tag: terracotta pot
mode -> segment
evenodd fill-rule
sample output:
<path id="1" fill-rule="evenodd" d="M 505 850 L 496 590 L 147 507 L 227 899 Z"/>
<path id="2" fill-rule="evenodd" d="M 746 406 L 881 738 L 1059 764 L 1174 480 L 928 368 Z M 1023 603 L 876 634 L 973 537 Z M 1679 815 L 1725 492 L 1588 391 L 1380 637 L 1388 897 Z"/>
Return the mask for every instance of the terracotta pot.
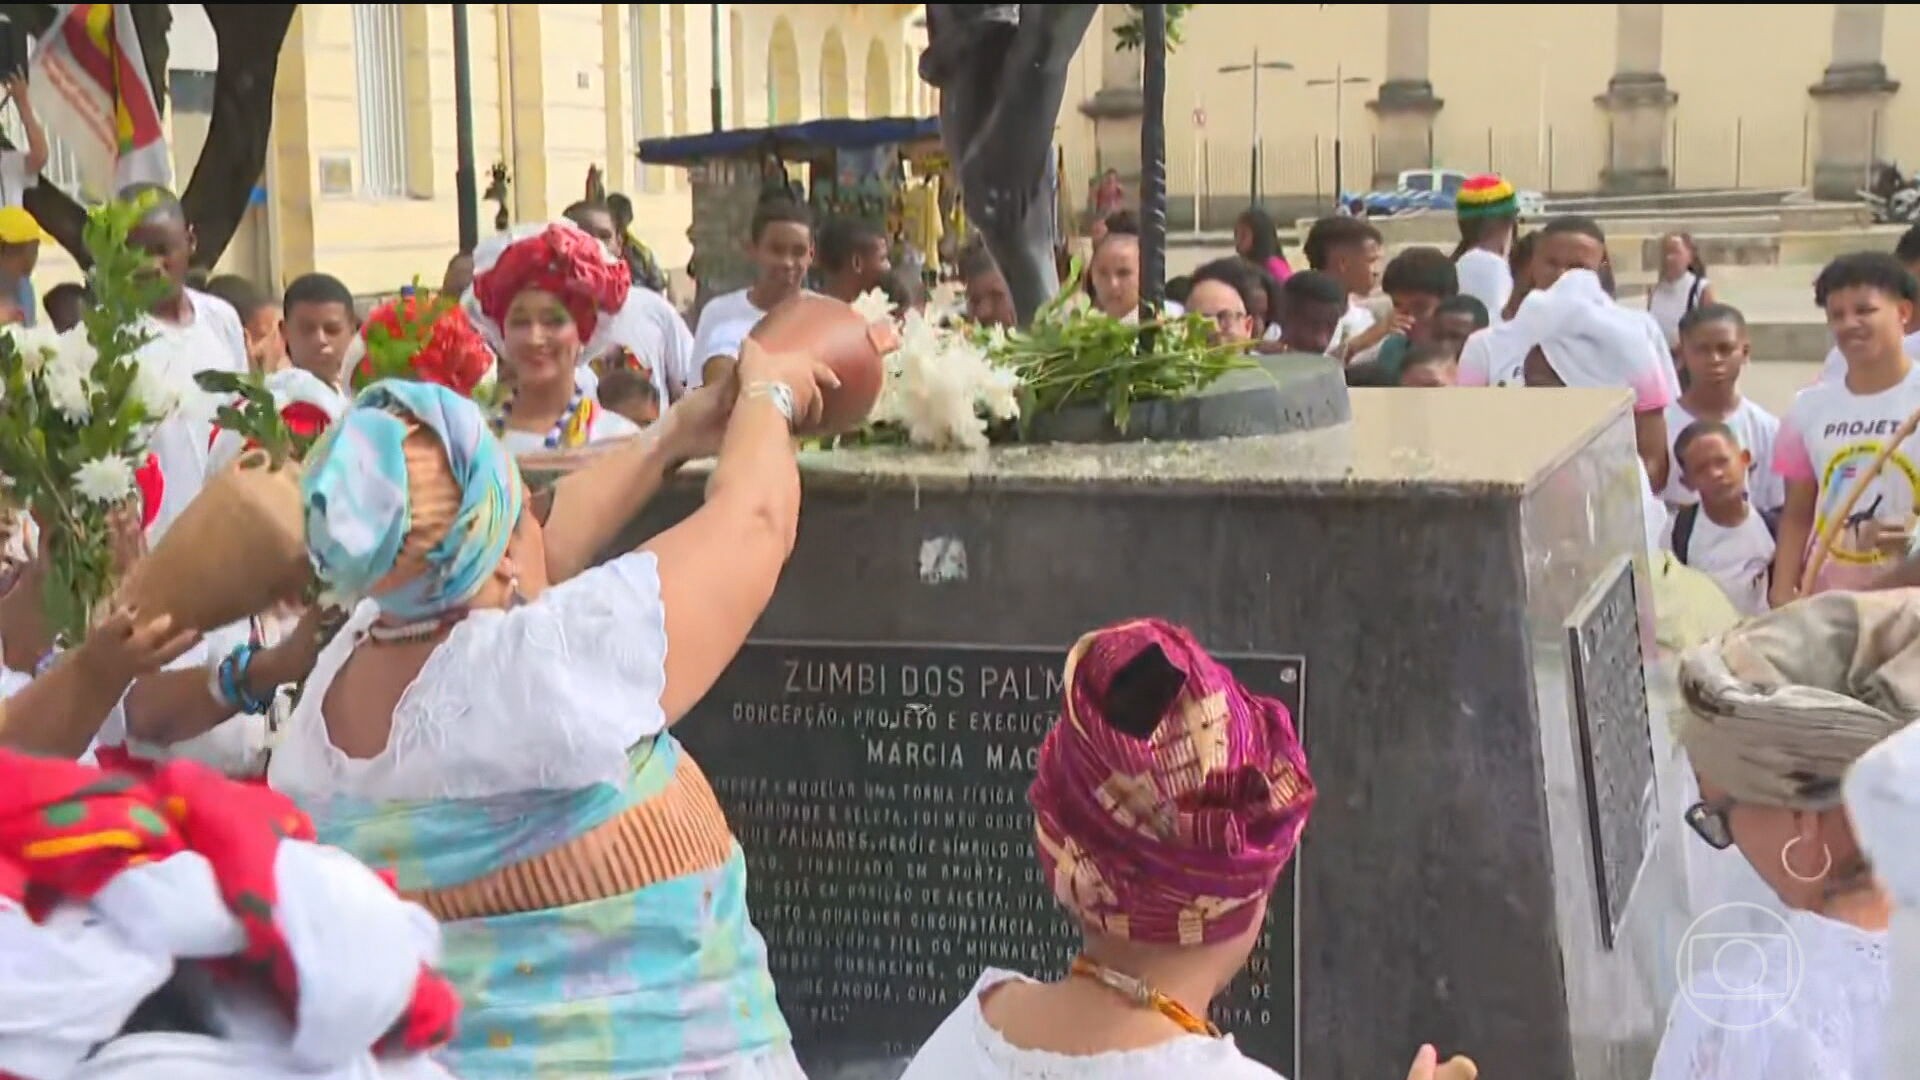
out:
<path id="1" fill-rule="evenodd" d="M 304 540 L 299 465 L 292 463 L 270 470 L 265 453 L 252 450 L 210 481 L 173 523 L 155 548 L 138 563 L 121 589 L 121 598 L 148 618 L 166 612 L 177 626 L 206 632 L 268 610 L 277 602 L 299 598 L 313 578 Z"/>
<path id="2" fill-rule="evenodd" d="M 829 365 L 839 377 L 841 386 L 826 392 L 821 422 L 796 431 L 802 436 L 838 435 L 863 425 L 876 403 L 884 382 L 884 351 L 895 347 L 891 327 L 870 323 L 846 303 L 818 294 L 803 294 L 775 307 L 762 318 L 749 336 L 772 351 L 806 352 Z"/>

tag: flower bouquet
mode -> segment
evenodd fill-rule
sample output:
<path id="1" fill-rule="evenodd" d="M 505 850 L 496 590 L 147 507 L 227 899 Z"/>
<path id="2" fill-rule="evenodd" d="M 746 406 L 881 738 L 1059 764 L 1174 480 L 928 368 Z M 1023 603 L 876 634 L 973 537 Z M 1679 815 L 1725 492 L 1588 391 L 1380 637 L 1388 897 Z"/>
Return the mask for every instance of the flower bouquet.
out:
<path id="1" fill-rule="evenodd" d="M 47 575 L 44 593 L 49 621 L 59 640 L 78 643 L 117 583 L 112 519 L 139 498 L 139 473 L 155 426 L 172 414 L 190 388 L 172 385 L 166 365 L 140 362 L 136 355 L 150 339 L 145 316 L 164 286 L 149 272 L 147 256 L 127 245 L 128 233 L 149 206 L 139 201 L 110 203 L 91 212 L 83 236 L 93 262 L 94 305 L 84 313 L 82 326 L 64 335 L 10 327 L 0 338 L 0 470 L 9 500 L 27 509 L 38 522 Z"/>
<path id="2" fill-rule="evenodd" d="M 390 377 L 437 383 L 471 398 L 494 367 L 494 356 L 456 298 L 419 290 L 417 284 L 413 290 L 371 312 L 347 358 L 351 389 L 355 394 L 374 382 Z"/>
<path id="3" fill-rule="evenodd" d="M 993 350 L 1004 334 L 941 325 L 942 319 L 911 308 L 897 316 L 886 296 L 876 289 L 860 297 L 853 307 L 871 322 L 893 321 L 900 346 L 885 357 L 885 378 L 868 427 L 860 440 L 871 443 L 904 439 L 908 444 L 935 449 L 977 450 L 987 446 L 990 423 L 1016 419 L 1020 412 L 1018 375 L 993 360 Z"/>

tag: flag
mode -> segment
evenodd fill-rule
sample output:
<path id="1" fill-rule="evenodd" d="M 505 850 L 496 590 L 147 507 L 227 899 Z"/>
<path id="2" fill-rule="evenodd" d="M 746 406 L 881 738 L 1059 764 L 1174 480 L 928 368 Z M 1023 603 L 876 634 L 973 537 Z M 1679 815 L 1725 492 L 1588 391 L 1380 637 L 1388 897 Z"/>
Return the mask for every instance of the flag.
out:
<path id="1" fill-rule="evenodd" d="M 40 41 L 30 65 L 30 80 L 43 122 L 74 154 L 84 187 L 92 194 L 107 195 L 135 182 L 171 184 L 171 164 L 156 102 L 129 5 L 61 4 L 53 24 Z"/>

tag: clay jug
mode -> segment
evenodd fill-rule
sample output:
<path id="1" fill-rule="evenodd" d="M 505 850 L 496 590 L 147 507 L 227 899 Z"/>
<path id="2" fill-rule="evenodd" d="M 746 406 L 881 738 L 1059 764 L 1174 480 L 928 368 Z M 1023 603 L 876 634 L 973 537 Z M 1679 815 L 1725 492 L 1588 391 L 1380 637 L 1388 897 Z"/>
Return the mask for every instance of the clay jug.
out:
<path id="1" fill-rule="evenodd" d="M 765 315 L 749 336 L 770 351 L 805 352 L 830 366 L 841 380 L 839 388 L 826 391 L 820 422 L 797 429 L 796 434 L 810 437 L 844 433 L 860 427 L 866 420 L 880 395 L 885 375 L 883 356 L 897 346 L 897 337 L 889 324 L 871 324 L 848 304 L 824 295 L 804 293 L 779 305 Z"/>
<path id="2" fill-rule="evenodd" d="M 210 480 L 168 529 L 156 547 L 138 563 L 121 588 L 121 600 L 147 617 L 170 614 L 176 626 L 206 632 L 266 611 L 279 601 L 300 599 L 313 577 L 305 546 L 299 465 L 291 462 L 274 469 L 263 451 L 253 450 Z"/>

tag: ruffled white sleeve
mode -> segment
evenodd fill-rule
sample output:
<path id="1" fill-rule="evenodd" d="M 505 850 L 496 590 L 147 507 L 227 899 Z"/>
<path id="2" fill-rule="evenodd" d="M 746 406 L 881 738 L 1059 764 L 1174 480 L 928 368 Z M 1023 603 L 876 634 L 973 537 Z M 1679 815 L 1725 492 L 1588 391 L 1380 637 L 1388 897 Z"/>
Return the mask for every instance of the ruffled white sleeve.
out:
<path id="1" fill-rule="evenodd" d="M 271 784 L 297 798 L 342 794 L 377 800 L 473 799 L 536 790 L 566 790 L 625 781 L 631 748 L 667 726 L 660 698 L 665 686 L 666 631 L 656 558 L 638 551 L 592 569 L 510 610 L 473 612 L 434 651 L 394 709 L 387 747 L 371 759 L 350 759 L 330 742 L 321 710 L 328 688 L 378 613 L 364 603 L 318 661 L 271 764 Z"/>

